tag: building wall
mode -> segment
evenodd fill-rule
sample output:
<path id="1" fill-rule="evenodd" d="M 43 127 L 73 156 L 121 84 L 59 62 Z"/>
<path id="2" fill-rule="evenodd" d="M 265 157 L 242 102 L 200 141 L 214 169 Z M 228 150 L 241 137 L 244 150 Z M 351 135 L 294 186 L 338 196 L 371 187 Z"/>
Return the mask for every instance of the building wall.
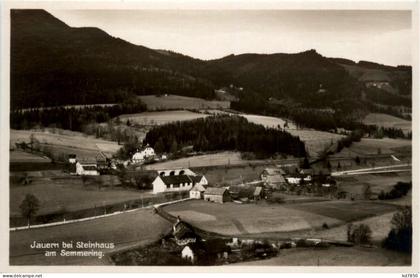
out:
<path id="1" fill-rule="evenodd" d="M 153 194 L 161 193 L 166 191 L 167 187 L 166 186 L 160 177 L 158 176 L 153 182 Z"/>
<path id="2" fill-rule="evenodd" d="M 204 200 L 219 203 L 223 203 L 229 201 L 229 196 L 227 192 L 224 193 L 226 194 L 220 195 L 214 195 L 204 194 Z"/>
<path id="3" fill-rule="evenodd" d="M 185 259 L 191 261 L 193 263 L 195 259 L 194 257 L 194 253 L 193 252 L 189 246 L 186 246 L 182 251 L 181 255 L 183 259 Z"/>
<path id="4" fill-rule="evenodd" d="M 164 192 L 172 192 L 187 191 L 191 189 L 192 189 L 193 185 L 192 183 L 193 182 L 181 184 L 178 188 L 177 186 L 172 184 L 168 185 L 165 184 L 160 177 L 159 175 L 153 182 L 153 194 L 156 194 Z"/>
<path id="5" fill-rule="evenodd" d="M 199 199 L 201 199 L 201 192 L 199 191 L 190 191 L 190 198 Z"/>

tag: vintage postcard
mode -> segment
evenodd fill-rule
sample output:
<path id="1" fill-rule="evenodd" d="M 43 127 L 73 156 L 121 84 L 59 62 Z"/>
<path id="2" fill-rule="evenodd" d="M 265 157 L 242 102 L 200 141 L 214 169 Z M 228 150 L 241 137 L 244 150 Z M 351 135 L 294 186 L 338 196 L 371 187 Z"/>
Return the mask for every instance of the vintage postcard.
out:
<path id="1" fill-rule="evenodd" d="M 186 266 L 193 271 L 244 271 L 244 267 L 258 267 L 259 271 L 280 271 L 301 266 L 325 270 L 348 266 L 351 271 L 369 271 L 370 267 L 377 271 L 418 272 L 418 182 L 415 171 L 415 105 L 418 100 L 418 11 L 416 2 L 339 4 L 276 2 L 264 5 L 251 2 L 170 4 L 143 2 L 127 4 L 88 3 L 5 2 L 2 8 L 2 89 L 1 93 L 2 173 L 2 264 L 13 273 L 24 266 L 44 272 L 50 266 L 99 271 L 138 271 L 169 268 L 175 272 Z"/>

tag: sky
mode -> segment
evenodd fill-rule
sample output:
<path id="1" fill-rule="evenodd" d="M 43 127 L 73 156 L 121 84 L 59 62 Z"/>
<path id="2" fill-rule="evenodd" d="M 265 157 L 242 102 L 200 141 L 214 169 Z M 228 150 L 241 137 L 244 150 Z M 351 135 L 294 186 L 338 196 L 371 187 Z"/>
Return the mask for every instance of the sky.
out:
<path id="1" fill-rule="evenodd" d="M 51 14 L 73 27 L 98 27 L 112 36 L 121 38 L 135 44 L 155 49 L 170 50 L 204 60 L 220 58 L 231 54 L 254 53 L 296 53 L 315 48 L 322 56 L 348 58 L 356 61 L 365 60 L 390 65 L 411 65 L 411 45 L 413 33 L 411 27 L 411 11 L 325 10 L 48 10 Z"/>

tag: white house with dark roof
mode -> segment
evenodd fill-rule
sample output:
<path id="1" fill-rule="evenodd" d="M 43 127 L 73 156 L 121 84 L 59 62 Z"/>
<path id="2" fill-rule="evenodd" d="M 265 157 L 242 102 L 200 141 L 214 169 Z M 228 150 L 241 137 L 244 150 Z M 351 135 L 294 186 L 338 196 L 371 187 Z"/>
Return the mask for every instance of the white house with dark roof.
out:
<path id="1" fill-rule="evenodd" d="M 198 175 L 188 169 L 178 169 L 176 170 L 172 170 L 158 171 L 158 175 L 153 182 L 153 193 L 156 194 L 166 192 L 189 191 L 196 185 L 207 186 L 208 182 L 204 175 Z M 200 192 L 200 188 L 197 187 L 194 192 L 197 188 Z"/>
<path id="2" fill-rule="evenodd" d="M 96 164 L 88 164 L 77 162 L 76 163 L 76 174 L 79 175 L 99 175 L 98 169 Z"/>
<path id="3" fill-rule="evenodd" d="M 147 159 L 154 157 L 156 155 L 154 149 L 148 145 L 145 148 L 140 151 L 137 151 L 132 157 L 132 162 L 135 163 L 139 163 L 143 162 Z"/>

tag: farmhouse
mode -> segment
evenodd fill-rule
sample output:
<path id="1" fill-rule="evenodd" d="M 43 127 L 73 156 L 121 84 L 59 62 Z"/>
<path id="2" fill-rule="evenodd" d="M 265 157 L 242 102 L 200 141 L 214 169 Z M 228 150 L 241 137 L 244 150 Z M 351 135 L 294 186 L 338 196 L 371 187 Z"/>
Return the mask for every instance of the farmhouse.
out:
<path id="1" fill-rule="evenodd" d="M 68 162 L 71 164 L 75 164 L 77 162 L 76 159 L 76 154 L 69 154 L 68 157 Z"/>
<path id="2" fill-rule="evenodd" d="M 222 203 L 230 201 L 230 196 L 229 191 L 225 188 L 221 188 L 209 187 L 205 190 L 204 195 L 204 200 L 213 202 Z"/>
<path id="3" fill-rule="evenodd" d="M 143 149 L 144 150 L 138 151 L 132 156 L 132 162 L 135 163 L 140 163 L 147 159 L 152 158 L 155 156 L 155 152 L 153 148 L 148 145 Z"/>
<path id="4" fill-rule="evenodd" d="M 79 162 L 77 162 L 76 165 L 76 174 L 79 175 L 99 175 L 98 169 L 96 164 L 82 164 Z"/>
<path id="5" fill-rule="evenodd" d="M 196 183 L 190 191 L 190 198 L 197 199 L 202 199 L 204 197 L 204 193 L 206 189 L 205 186 L 208 183 L 204 184 L 200 183 Z"/>
<path id="6" fill-rule="evenodd" d="M 286 181 L 284 177 L 285 173 L 283 169 L 277 168 L 266 168 L 262 171 L 261 175 L 261 179 L 264 183 L 266 185 L 272 189 L 277 190 L 281 189 L 281 187 L 285 185 Z"/>
<path id="7" fill-rule="evenodd" d="M 181 221 L 180 217 L 177 217 L 177 222 L 173 225 L 173 229 L 172 233 L 175 239 L 177 244 L 182 246 L 187 244 L 196 242 L 197 240 L 197 236 L 189 225 Z"/>
<path id="8" fill-rule="evenodd" d="M 153 193 L 155 194 L 164 192 L 187 191 L 192 189 L 196 185 L 207 186 L 208 182 L 204 175 L 198 175 L 189 169 L 178 169 L 176 170 L 164 170 L 158 171 L 158 175 L 153 182 Z M 196 199 L 199 194 L 200 198 L 201 198 L 202 193 L 198 194 L 195 189 L 190 195 L 192 194 Z M 204 189 L 198 187 L 199 191 Z"/>
<path id="9" fill-rule="evenodd" d="M 188 191 L 193 188 L 193 180 L 191 176 L 185 175 L 174 175 L 172 176 L 157 176 L 153 182 L 152 184 L 153 186 L 153 194 L 156 194 L 165 192 Z"/>
<path id="10" fill-rule="evenodd" d="M 192 243 L 184 247 L 181 253 L 181 257 L 189 261 L 194 264 L 198 263 L 205 265 L 212 265 L 217 262 L 222 263 L 226 261 L 229 257 L 229 253 L 231 253 L 231 248 L 221 239 L 209 239 L 209 240 Z"/>

